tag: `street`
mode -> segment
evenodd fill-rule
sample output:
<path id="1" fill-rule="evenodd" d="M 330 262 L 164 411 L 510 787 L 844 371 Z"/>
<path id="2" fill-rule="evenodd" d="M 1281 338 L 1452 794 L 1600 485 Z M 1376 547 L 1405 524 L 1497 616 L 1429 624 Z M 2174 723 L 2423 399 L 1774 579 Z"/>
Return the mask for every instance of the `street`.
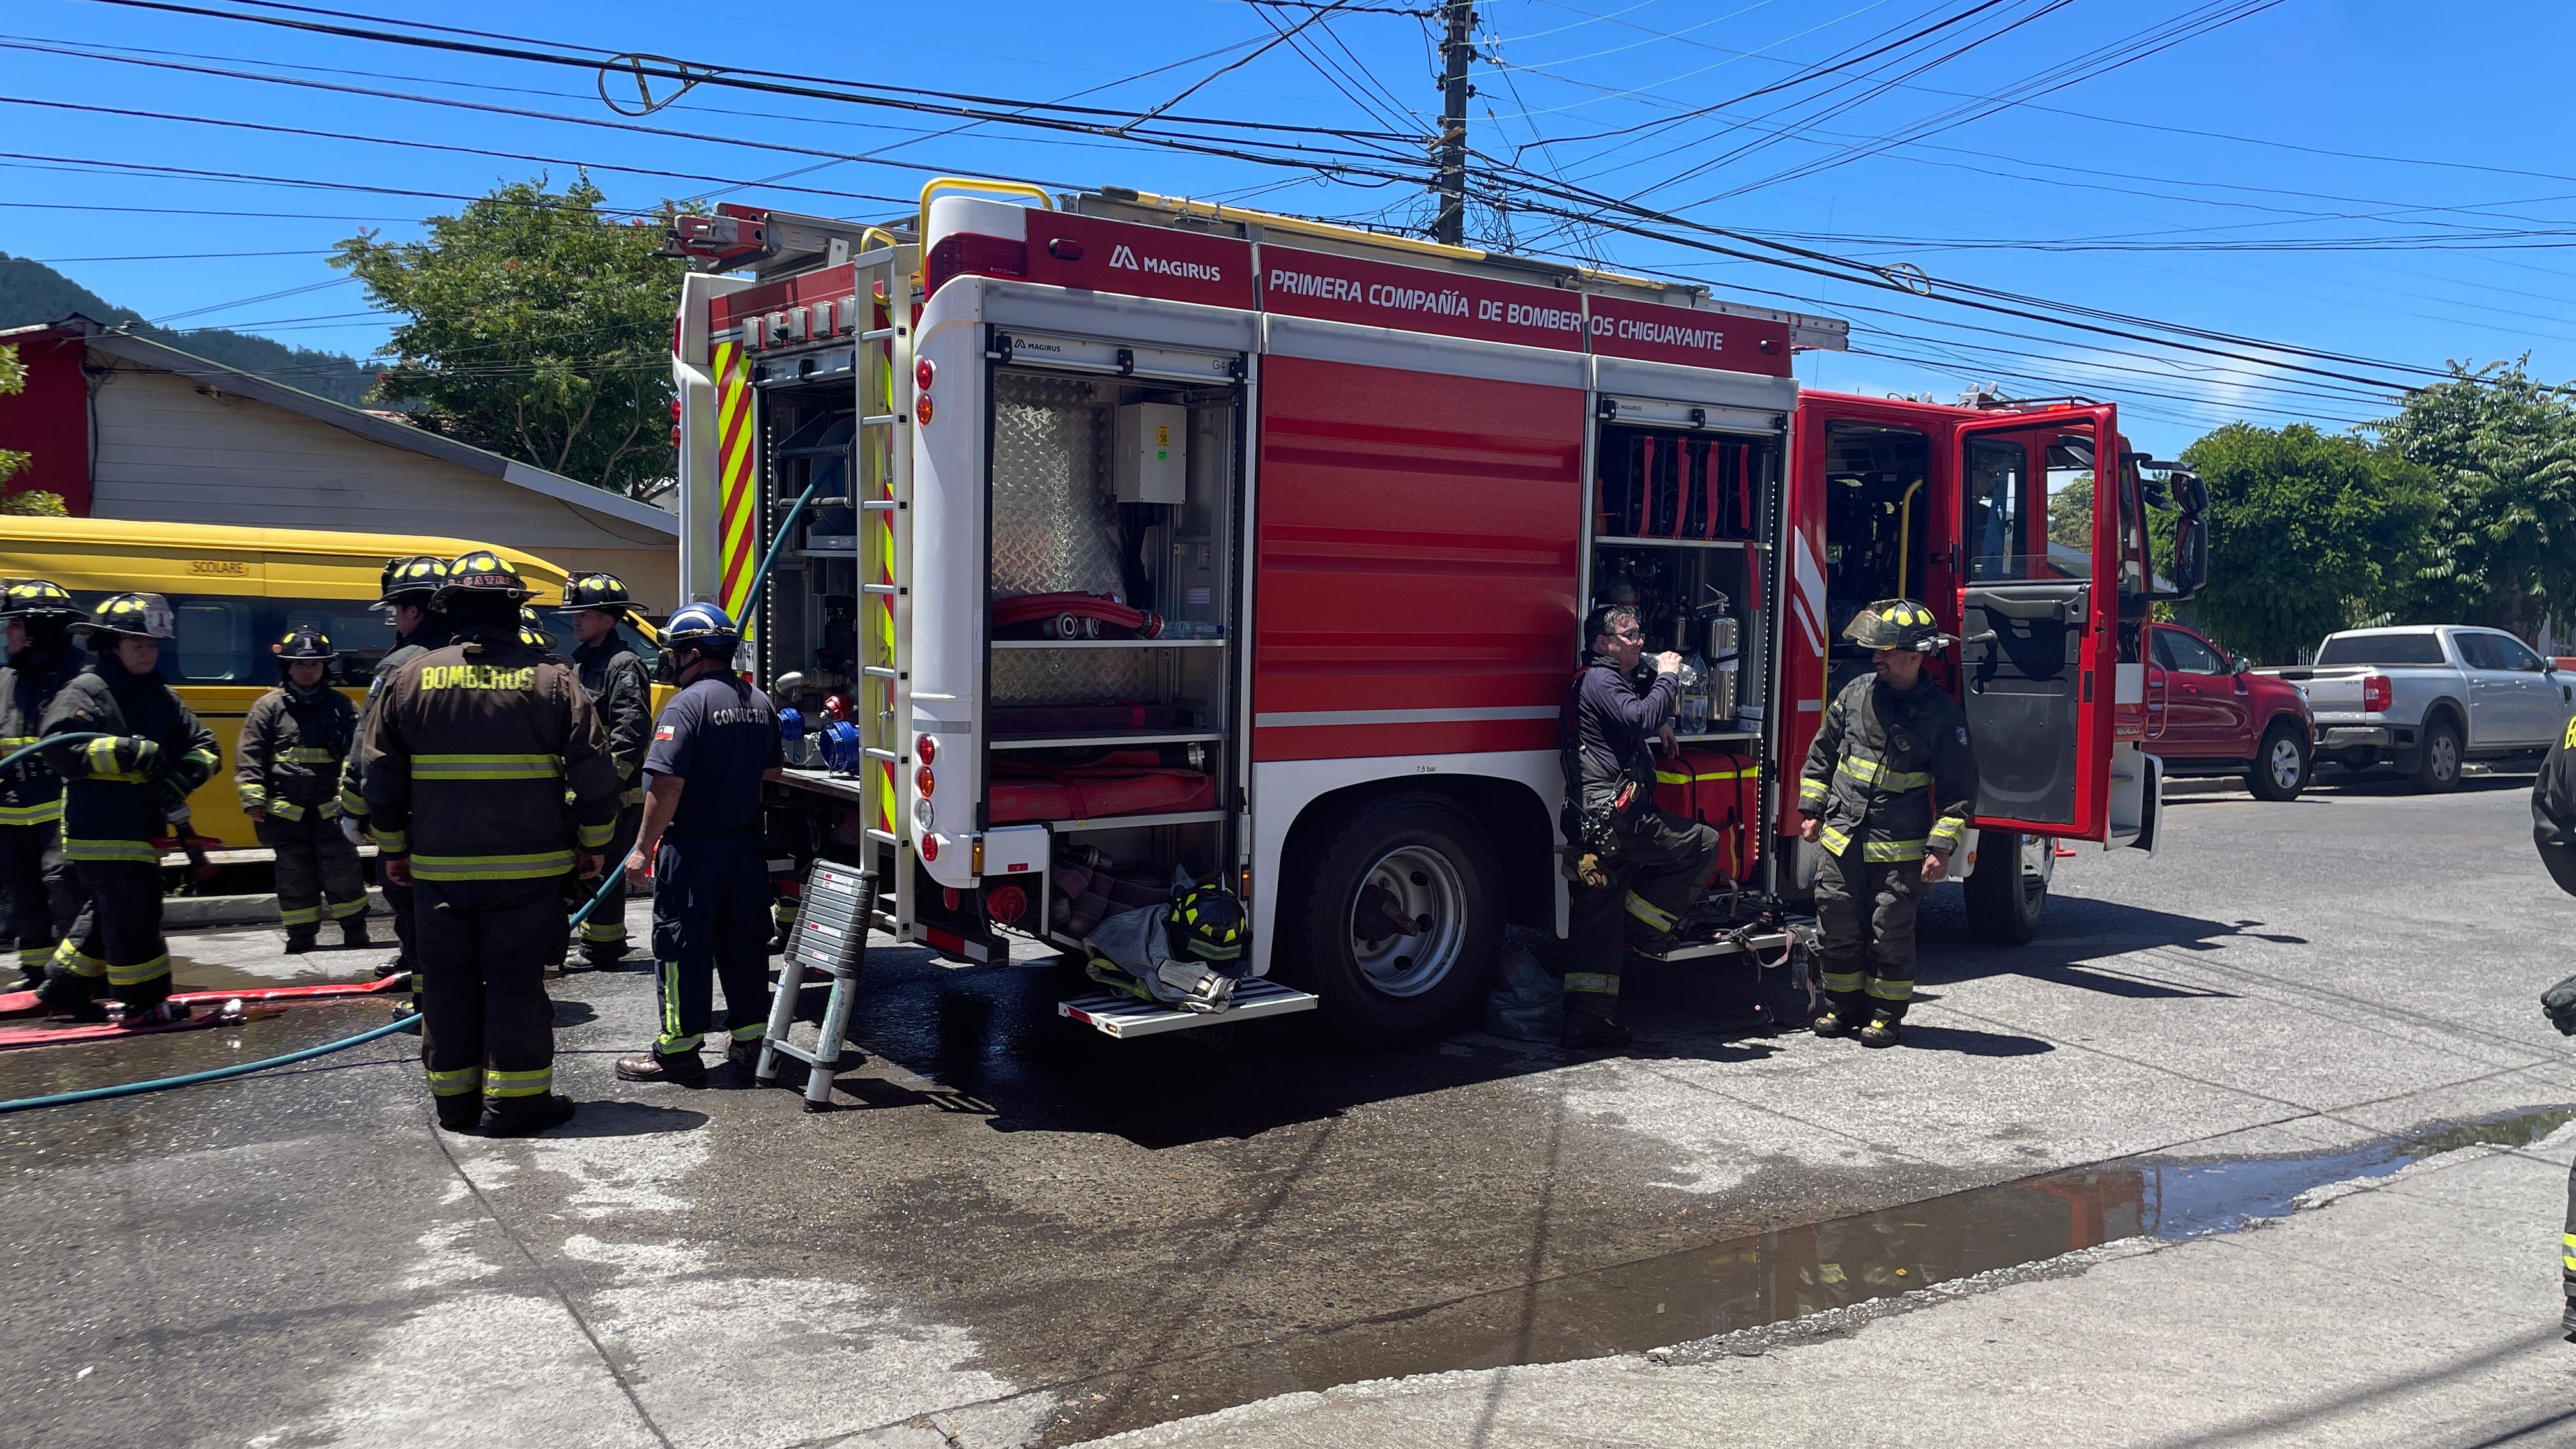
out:
<path id="1" fill-rule="evenodd" d="M 0 1118 L 0 1212 L 13 1228 L 0 1317 L 0 1444 L 541 1445 L 1065 1444 L 1135 1430 L 1141 1443 L 1703 1443 L 1717 1423 L 1776 1427 L 1776 1442 L 2316 1442 L 2325 1420 L 2239 1411 L 2326 1396 L 2349 1442 L 2539 1442 L 2564 1431 L 2576 1349 L 2557 1342 L 2556 1234 L 2576 1067 L 2533 1003 L 2567 968 L 2575 911 L 2532 858 L 2527 776 L 2476 777 L 2445 798 L 2357 784 L 2268 805 L 2234 789 L 2173 794 L 2162 852 L 2065 857 L 2038 941 L 2009 951 L 1965 940 L 1953 891 L 1926 906 L 1921 994 L 1898 1049 L 1729 1031 L 1738 982 L 1671 971 L 1629 978 L 1633 1052 L 1592 1061 L 1471 1031 L 1413 1050 L 1351 1053 L 1297 1021 L 1118 1044 L 1055 1019 L 1060 969 L 947 970 L 912 950 L 875 950 L 835 1113 L 812 1115 L 723 1066 L 705 1091 L 617 1083 L 608 1065 L 651 1035 L 652 976 L 634 968 L 555 984 L 564 1087 L 583 1107 L 563 1135 L 494 1142 L 434 1132 L 408 1036 L 239 1082 Z M 185 1071 L 342 1037 L 385 1019 L 374 1003 L 307 1008 L 231 1030 L 0 1055 L 0 1098 Z M 176 939 L 181 986 L 354 974 L 384 952 L 281 957 L 265 931 Z M 1362 1380 L 1558 1364 L 1324 1395 Z M 2387 1239 L 2433 1255 L 2411 1278 L 2369 1245 Z M 2308 1190 L 2355 1177 L 2364 1188 L 2280 1219 Z M 1979 1292 L 1878 1301 L 1980 1273 Z"/>

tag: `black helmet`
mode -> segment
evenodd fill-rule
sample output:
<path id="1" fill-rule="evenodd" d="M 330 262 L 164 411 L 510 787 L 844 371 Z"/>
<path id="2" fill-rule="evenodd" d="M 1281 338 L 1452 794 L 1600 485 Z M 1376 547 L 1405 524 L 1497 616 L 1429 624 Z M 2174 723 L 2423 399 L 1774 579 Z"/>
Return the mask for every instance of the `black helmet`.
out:
<path id="1" fill-rule="evenodd" d="M 175 638 L 175 615 L 165 597 L 156 593 L 126 593 L 112 596 L 102 601 L 89 621 L 73 626 L 76 632 L 92 636 L 131 637 L 167 640 Z"/>
<path id="2" fill-rule="evenodd" d="M 1249 925 L 1241 899 L 1221 885 L 1195 884 L 1172 901 L 1164 920 L 1167 940 L 1173 955 L 1195 957 L 1220 969 L 1241 959 Z"/>
<path id="3" fill-rule="evenodd" d="M 388 560 L 383 569 L 380 586 L 380 599 L 372 608 L 388 609 L 397 604 L 410 604 L 425 607 L 432 607 L 437 592 L 446 581 L 449 570 L 445 560 L 432 556 L 408 556 Z"/>
<path id="4" fill-rule="evenodd" d="M 1846 639 L 1871 650 L 1908 650 L 1930 654 L 1945 648 L 1954 641 L 1941 633 L 1936 619 L 1926 605 L 1910 599 L 1901 598 L 1878 601 L 1854 616 L 1843 632 Z"/>
<path id="5" fill-rule="evenodd" d="M 0 619 L 19 618 L 79 618 L 80 610 L 67 591 L 49 580 L 30 578 L 9 580 L 4 594 L 0 594 Z"/>
<path id="6" fill-rule="evenodd" d="M 556 641 L 543 627 L 542 622 L 532 609 L 522 606 L 518 611 L 519 640 L 523 645 L 543 651 L 553 650 Z"/>
<path id="7" fill-rule="evenodd" d="M 630 590 L 620 579 L 604 571 L 571 576 L 564 585 L 563 607 L 570 610 L 599 609 L 622 614 L 631 609 L 633 602 Z"/>
<path id="8" fill-rule="evenodd" d="M 316 628 L 308 625 L 294 628 L 272 646 L 272 653 L 282 662 L 309 660 L 327 661 L 335 657 L 336 653 L 329 638 Z"/>
<path id="9" fill-rule="evenodd" d="M 446 574 L 437 596 L 443 609 L 447 600 L 467 594 L 505 597 L 514 603 L 523 603 L 533 595 L 516 569 L 496 552 L 488 549 L 477 549 L 461 555 L 446 565 Z"/>

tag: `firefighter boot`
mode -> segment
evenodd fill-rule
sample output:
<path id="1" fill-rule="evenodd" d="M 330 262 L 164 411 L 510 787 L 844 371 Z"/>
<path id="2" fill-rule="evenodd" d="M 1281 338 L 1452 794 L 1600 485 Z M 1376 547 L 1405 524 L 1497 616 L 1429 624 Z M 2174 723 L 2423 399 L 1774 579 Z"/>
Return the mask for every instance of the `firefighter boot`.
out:
<path id="1" fill-rule="evenodd" d="M 38 999 L 48 1015 L 88 1023 L 104 1022 L 108 1017 L 104 1006 L 96 1000 L 99 985 L 96 979 L 76 973 L 60 965 L 48 967 L 43 985 L 38 988 Z"/>
<path id="2" fill-rule="evenodd" d="M 1834 1038 L 1852 1034 L 1854 1030 L 1852 1017 L 1842 1008 L 1829 1005 L 1827 1009 L 1812 1020 L 1811 1029 L 1814 1035 L 1824 1038 Z"/>
<path id="3" fill-rule="evenodd" d="M 2562 1327 L 2566 1335 L 2566 1341 L 2576 1344 L 2576 1296 L 2571 1296 L 2566 1299 L 2566 1305 L 2562 1315 Z"/>
<path id="4" fill-rule="evenodd" d="M 691 1087 L 704 1087 L 709 1073 L 696 1049 L 668 1056 L 651 1050 L 618 1059 L 615 1064 L 616 1075 L 623 1080 L 639 1082 L 664 1082 Z"/>
<path id="5" fill-rule="evenodd" d="M 444 1130 L 461 1135 L 473 1134 L 478 1130 L 484 1111 L 484 1100 L 480 1092 L 434 1098 L 438 1125 Z"/>
<path id="6" fill-rule="evenodd" d="M 289 927 L 286 932 L 284 950 L 285 954 L 303 954 L 315 950 L 318 945 L 319 925 L 308 924 Z"/>
<path id="7" fill-rule="evenodd" d="M 1900 1039 L 1899 1024 L 1900 1018 L 1896 1013 L 1879 1011 L 1856 1035 L 1862 1045 L 1875 1048 L 1894 1046 Z"/>
<path id="8" fill-rule="evenodd" d="M 341 922 L 344 948 L 365 948 L 374 944 L 370 936 L 367 922 L 363 914 L 345 918 Z"/>
<path id="9" fill-rule="evenodd" d="M 480 1120 L 479 1129 L 482 1136 L 502 1138 L 532 1137 L 567 1122 L 574 1116 L 575 1103 L 560 1094 L 548 1093 L 540 1096 L 502 1098 L 487 1105 Z"/>
<path id="10" fill-rule="evenodd" d="M 1564 979 L 1565 1017 L 1559 1041 L 1564 1048 L 1583 1051 L 1616 1050 L 1629 1045 L 1630 1032 L 1615 1020 L 1619 976 L 1595 973 L 1568 973 Z"/>

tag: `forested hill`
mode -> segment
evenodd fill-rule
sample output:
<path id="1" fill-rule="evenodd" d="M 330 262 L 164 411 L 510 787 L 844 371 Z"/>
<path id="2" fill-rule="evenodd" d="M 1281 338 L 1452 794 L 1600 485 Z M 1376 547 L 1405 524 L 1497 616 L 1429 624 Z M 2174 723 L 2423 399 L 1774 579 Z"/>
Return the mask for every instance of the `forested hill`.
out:
<path id="1" fill-rule="evenodd" d="M 0 253 L 0 329 L 59 321 L 75 311 L 101 322 L 131 328 L 137 335 L 227 366 L 346 404 L 361 404 L 375 372 L 347 355 L 285 346 L 272 340 L 217 328 L 183 331 L 148 327 L 137 313 L 107 301 L 42 263 Z"/>

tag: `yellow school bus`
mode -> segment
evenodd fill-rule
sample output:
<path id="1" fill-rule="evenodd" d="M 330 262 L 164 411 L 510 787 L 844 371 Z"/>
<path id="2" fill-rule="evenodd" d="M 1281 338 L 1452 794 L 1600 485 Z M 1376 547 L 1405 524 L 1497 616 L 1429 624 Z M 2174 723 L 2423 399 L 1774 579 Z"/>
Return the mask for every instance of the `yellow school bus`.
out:
<path id="1" fill-rule="evenodd" d="M 331 680 L 354 700 L 363 698 L 373 667 L 394 642 L 387 613 L 370 609 L 379 594 L 382 567 L 389 558 L 416 555 L 454 556 L 488 546 L 509 560 L 535 592 L 539 611 L 560 600 L 566 570 L 519 550 L 459 538 L 0 515 L 0 578 L 42 577 L 64 586 L 85 610 L 115 592 L 146 591 L 166 595 L 177 617 L 177 639 L 164 645 L 160 669 L 184 703 L 216 733 L 224 759 L 218 773 L 190 798 L 193 829 L 238 850 L 257 846 L 252 824 L 239 808 L 231 773 L 240 727 L 252 703 L 281 680 L 270 646 L 300 624 L 319 628 L 340 652 Z M 650 659 L 649 633 L 638 633 L 628 641 Z"/>

